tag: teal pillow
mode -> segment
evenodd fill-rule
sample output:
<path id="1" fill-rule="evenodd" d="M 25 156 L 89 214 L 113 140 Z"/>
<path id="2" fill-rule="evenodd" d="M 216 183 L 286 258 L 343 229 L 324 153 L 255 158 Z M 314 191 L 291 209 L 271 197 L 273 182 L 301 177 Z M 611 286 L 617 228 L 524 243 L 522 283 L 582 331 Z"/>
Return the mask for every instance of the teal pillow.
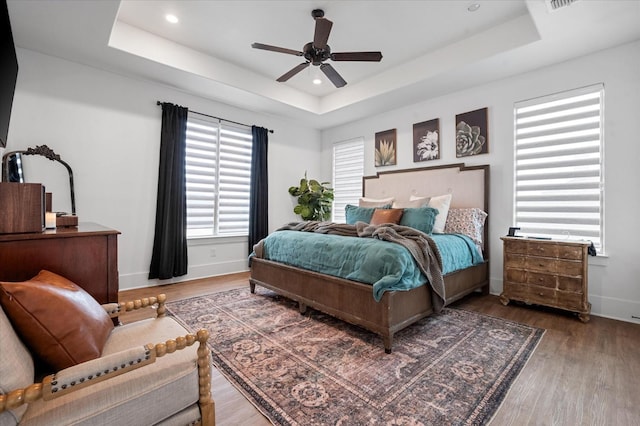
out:
<path id="1" fill-rule="evenodd" d="M 418 208 L 405 208 L 399 224 L 403 226 L 414 228 L 427 234 L 431 234 L 438 211 L 437 209 L 430 207 L 422 207 Z"/>
<path id="2" fill-rule="evenodd" d="M 374 212 L 377 208 L 389 209 L 392 204 L 388 204 L 381 207 L 361 207 L 353 205 L 347 204 L 345 207 L 346 224 L 350 224 L 352 225 L 359 221 L 363 222 L 370 223 L 372 217 Z"/>

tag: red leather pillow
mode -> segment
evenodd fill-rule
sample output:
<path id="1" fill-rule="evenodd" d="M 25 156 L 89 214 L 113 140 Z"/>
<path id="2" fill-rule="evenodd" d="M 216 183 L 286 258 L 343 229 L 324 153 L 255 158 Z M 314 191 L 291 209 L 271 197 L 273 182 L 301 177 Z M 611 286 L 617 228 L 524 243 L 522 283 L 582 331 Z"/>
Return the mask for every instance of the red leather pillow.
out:
<path id="1" fill-rule="evenodd" d="M 379 225 L 387 223 L 398 224 L 403 214 L 404 209 L 376 209 L 373 214 L 369 225 Z"/>
<path id="2" fill-rule="evenodd" d="M 74 283 L 54 273 L 44 270 L 30 280 L 23 282 L 0 282 L 0 303 L 18 335 L 31 351 L 56 370 L 60 370 L 82 362 L 97 358 L 101 355 L 104 345 L 113 327 L 113 322 L 102 306 L 85 291 Z"/>

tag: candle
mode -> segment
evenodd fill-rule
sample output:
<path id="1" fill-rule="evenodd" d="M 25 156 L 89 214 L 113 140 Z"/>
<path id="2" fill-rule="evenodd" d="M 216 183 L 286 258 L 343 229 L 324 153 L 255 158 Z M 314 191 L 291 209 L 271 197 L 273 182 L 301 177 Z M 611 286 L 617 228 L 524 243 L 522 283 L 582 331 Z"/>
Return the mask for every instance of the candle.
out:
<path id="1" fill-rule="evenodd" d="M 46 212 L 46 219 L 45 221 L 47 230 L 48 229 L 55 229 L 56 227 L 56 213 L 54 212 Z"/>

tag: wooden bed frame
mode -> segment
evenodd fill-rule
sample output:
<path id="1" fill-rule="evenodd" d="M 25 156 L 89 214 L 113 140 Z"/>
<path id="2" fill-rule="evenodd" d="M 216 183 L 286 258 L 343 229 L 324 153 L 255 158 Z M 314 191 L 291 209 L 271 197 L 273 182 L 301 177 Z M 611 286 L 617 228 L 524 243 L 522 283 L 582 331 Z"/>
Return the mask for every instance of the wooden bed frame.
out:
<path id="1" fill-rule="evenodd" d="M 381 335 L 386 353 L 391 353 L 394 333 L 433 313 L 430 287 L 423 286 L 407 291 L 389 291 L 384 293 L 380 302 L 374 301 L 371 285 L 365 284 L 310 271 L 259 258 L 252 258 L 250 288 L 253 294 L 257 285 L 270 289 L 299 303 L 299 309 L 302 314 L 310 307 Z M 453 193 L 451 208 L 479 207 L 488 213 L 489 165 L 465 167 L 463 163 L 450 165 L 385 172 L 363 178 L 363 195 L 370 198 L 386 198 L 392 196 L 398 201 L 407 201 L 411 195 L 422 196 L 432 196 Z M 446 291 L 445 306 L 476 290 L 489 294 L 488 237 L 488 217 L 484 229 L 484 263 L 443 276 Z"/>

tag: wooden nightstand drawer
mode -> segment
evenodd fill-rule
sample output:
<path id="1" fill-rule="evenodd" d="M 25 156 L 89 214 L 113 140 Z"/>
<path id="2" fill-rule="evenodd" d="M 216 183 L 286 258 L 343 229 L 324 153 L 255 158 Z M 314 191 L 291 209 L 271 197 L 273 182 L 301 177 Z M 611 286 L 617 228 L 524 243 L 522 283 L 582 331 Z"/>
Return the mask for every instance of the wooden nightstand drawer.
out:
<path id="1" fill-rule="evenodd" d="M 506 282 L 505 281 L 504 286 L 505 293 L 508 293 L 510 298 L 528 303 L 546 305 L 553 305 L 556 297 L 556 290 L 550 288 L 538 287 L 525 284 Z"/>
<path id="2" fill-rule="evenodd" d="M 525 270 L 519 269 L 515 269 L 509 268 L 505 266 L 504 273 L 504 280 L 506 281 L 518 283 L 527 283 L 527 274 Z"/>
<path id="3" fill-rule="evenodd" d="M 527 254 L 528 246 L 528 242 L 523 240 L 519 239 L 515 240 L 504 241 L 504 253 L 523 254 Z"/>
<path id="4" fill-rule="evenodd" d="M 553 259 L 533 257 L 526 257 L 524 264 L 524 269 L 535 271 L 545 272 L 553 274 L 560 274 L 572 276 L 578 276 L 582 275 L 583 265 L 581 262 L 566 261 L 557 259 Z"/>
<path id="5" fill-rule="evenodd" d="M 513 283 L 506 281 L 504 287 L 504 291 L 508 294 L 511 299 L 522 301 L 526 303 L 554 307 L 579 312 L 587 309 L 586 299 L 582 293 L 559 291 L 552 288 L 542 287 L 518 283 Z"/>
<path id="6" fill-rule="evenodd" d="M 587 250 L 589 246 L 589 242 L 582 242 L 526 239 L 527 238 L 503 237 L 504 245 L 503 266 L 504 264 L 502 302 L 506 305 L 511 299 L 533 304 L 548 306 L 578 312 L 580 319 L 584 322 L 589 321 L 590 305 L 587 299 L 587 283 L 588 275 Z"/>
<path id="7" fill-rule="evenodd" d="M 514 240 L 509 241 L 505 241 L 504 247 L 505 253 L 519 254 L 533 256 L 567 259 L 581 260 L 583 257 L 583 250 L 581 246 L 553 243 L 551 244 L 545 240 L 546 241 L 530 240 Z"/>
<path id="8" fill-rule="evenodd" d="M 506 281 L 514 283 L 537 285 L 543 287 L 553 288 L 553 289 L 557 288 L 558 279 L 557 275 L 536 273 L 527 271 L 520 269 L 514 269 L 506 268 L 504 272 Z"/>
<path id="9" fill-rule="evenodd" d="M 556 275 L 536 273 L 534 272 L 527 272 L 527 278 L 526 283 L 532 285 L 543 287 L 553 288 L 553 289 L 557 288 L 558 280 L 558 276 Z"/>
<path id="10" fill-rule="evenodd" d="M 588 303 L 586 302 L 586 298 L 582 293 L 566 292 L 558 291 L 556 297 L 556 303 L 555 307 L 557 307 L 568 310 L 581 312 L 589 309 Z"/>
<path id="11" fill-rule="evenodd" d="M 574 292 L 582 294 L 584 290 L 583 287 L 583 282 L 582 277 L 575 277 L 559 276 L 558 281 L 557 288 L 560 290 Z"/>
<path id="12" fill-rule="evenodd" d="M 504 259 L 504 268 L 510 268 L 521 269 L 525 267 L 526 256 L 518 254 L 514 254 L 505 252 Z"/>
<path id="13" fill-rule="evenodd" d="M 540 257 L 535 257 L 517 254 L 505 253 L 504 260 L 504 267 L 508 269 L 521 269 L 531 271 L 535 271 L 552 274 L 558 274 L 572 276 L 581 276 L 583 271 L 583 263 L 575 261 L 568 261 L 560 259 Z"/>

